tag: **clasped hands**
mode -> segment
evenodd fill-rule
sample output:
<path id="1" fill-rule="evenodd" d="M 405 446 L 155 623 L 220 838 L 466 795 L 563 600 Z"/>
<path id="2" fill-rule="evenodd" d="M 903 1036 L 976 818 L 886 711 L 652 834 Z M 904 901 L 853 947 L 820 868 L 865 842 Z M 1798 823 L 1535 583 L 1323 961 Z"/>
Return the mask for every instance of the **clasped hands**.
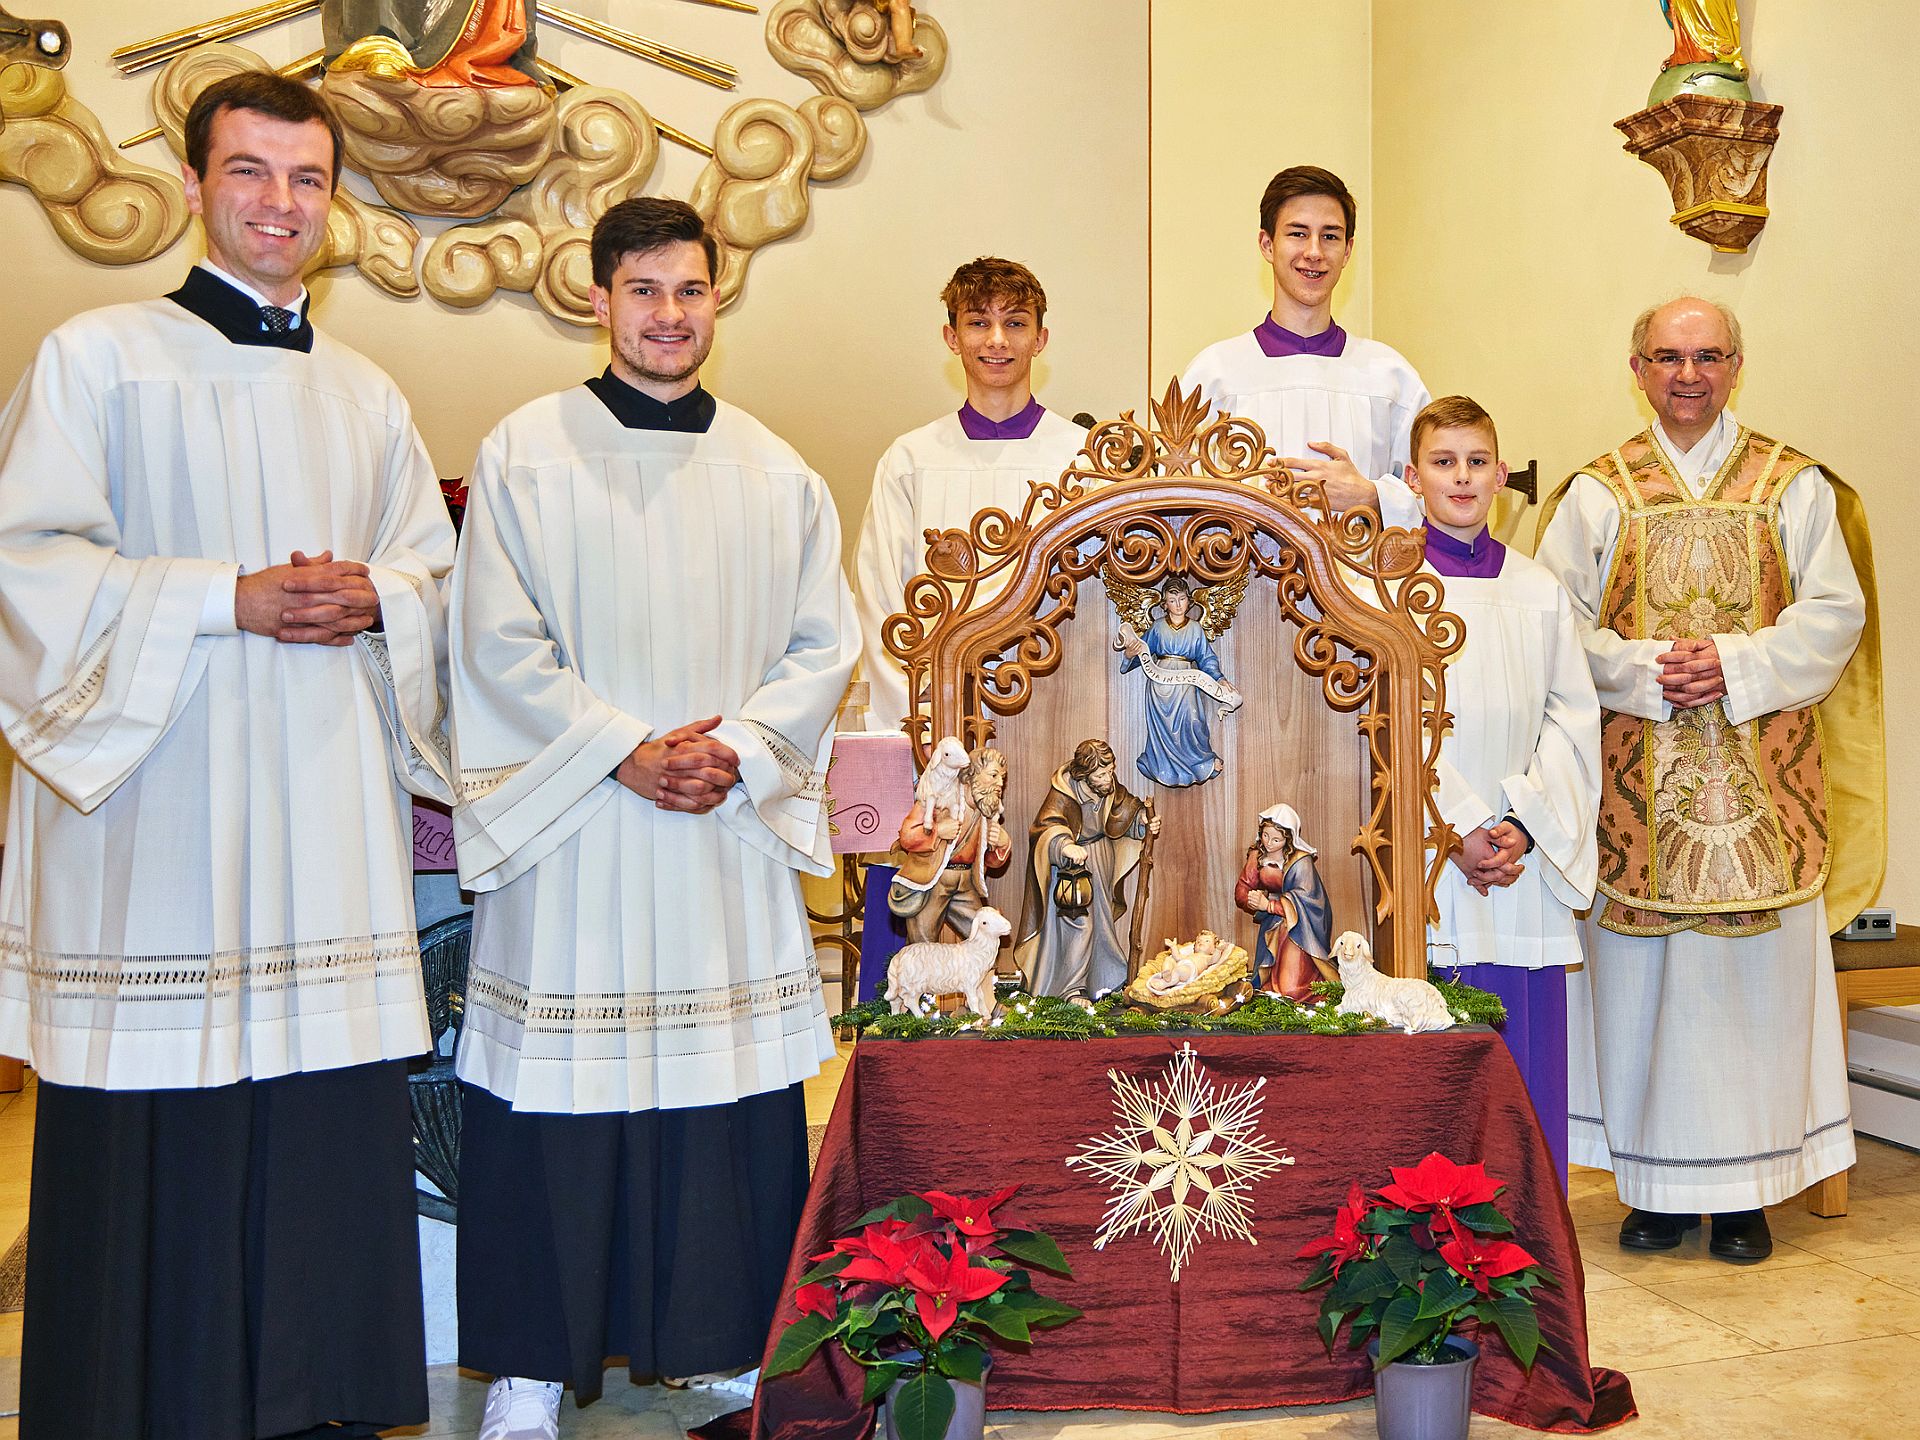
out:
<path id="1" fill-rule="evenodd" d="M 239 576 L 235 586 L 235 619 L 239 629 L 290 644 L 314 644 L 338 647 L 351 644 L 356 635 L 381 624 L 380 600 L 365 563 L 334 560 L 330 550 L 311 557 L 295 550 L 289 562 Z"/>
<path id="2" fill-rule="evenodd" d="M 1660 681 L 1664 699 L 1676 709 L 1695 708 L 1726 698 L 1727 693 L 1724 675 L 1715 639 L 1707 637 L 1674 639 L 1668 650 L 1656 658 L 1661 670 Z"/>
<path id="3" fill-rule="evenodd" d="M 722 722 L 716 715 L 679 727 L 637 746 L 615 771 L 613 778 L 638 796 L 651 801 L 661 810 L 703 815 L 716 808 L 739 779 L 740 756 L 733 749 L 710 735 Z"/>
<path id="4" fill-rule="evenodd" d="M 1469 884 L 1479 895 L 1486 896 L 1492 889 L 1510 886 L 1526 869 L 1519 861 L 1530 845 L 1526 833 L 1508 819 L 1489 826 L 1480 826 L 1463 837 L 1461 847 L 1450 855 L 1450 860 L 1466 877 Z"/>

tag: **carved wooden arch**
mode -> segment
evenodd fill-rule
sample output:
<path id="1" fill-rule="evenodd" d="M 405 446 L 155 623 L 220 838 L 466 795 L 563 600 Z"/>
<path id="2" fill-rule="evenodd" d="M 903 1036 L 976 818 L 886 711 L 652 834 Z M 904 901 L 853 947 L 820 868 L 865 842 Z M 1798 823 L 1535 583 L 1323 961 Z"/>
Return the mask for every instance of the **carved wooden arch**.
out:
<path id="1" fill-rule="evenodd" d="M 1144 427 L 1129 413 L 1095 427 L 1076 461 L 1057 481 L 1034 484 L 1018 518 L 997 509 L 982 510 L 966 530 L 928 531 L 926 572 L 908 584 L 905 611 L 888 618 L 883 643 L 905 666 L 913 710 L 906 724 L 923 765 L 931 738 L 952 733 L 977 746 L 994 735 L 994 717 L 1019 714 L 1062 659 L 1061 624 L 1075 614 L 1080 583 L 1109 566 L 1120 579 L 1143 587 L 1179 571 L 1201 586 L 1225 582 L 1246 567 L 1275 583 L 1278 607 L 1294 627 L 1293 659 L 1321 684 L 1326 704 L 1339 711 L 1365 710 L 1357 722 L 1371 763 L 1369 811 L 1350 848 L 1365 857 L 1375 882 L 1376 941 L 1397 974 L 1425 973 L 1425 935 L 1441 865 L 1458 840 L 1434 799 L 1435 767 L 1446 726 L 1444 663 L 1464 638 L 1460 619 L 1442 608 L 1442 584 L 1422 566 L 1419 539 L 1360 509 L 1327 523 L 1324 493 L 1280 467 L 1257 424 L 1235 416 L 1212 417 L 1200 393 L 1183 394 L 1175 381 Z"/>

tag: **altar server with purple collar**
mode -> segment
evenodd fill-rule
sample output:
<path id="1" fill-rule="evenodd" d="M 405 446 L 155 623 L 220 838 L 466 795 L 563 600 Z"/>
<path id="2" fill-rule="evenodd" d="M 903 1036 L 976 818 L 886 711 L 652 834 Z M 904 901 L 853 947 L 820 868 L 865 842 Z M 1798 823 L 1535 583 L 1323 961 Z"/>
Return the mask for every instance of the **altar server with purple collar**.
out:
<path id="1" fill-rule="evenodd" d="M 48 335 L 0 420 L 0 721 L 16 758 L 0 894 L 0 1052 L 29 1058 L 39 1074 L 26 1281 L 20 1434 L 34 1440 L 359 1436 L 428 1419 L 406 1060 L 429 1045 L 415 929 L 407 791 L 450 800 L 440 700 L 446 641 L 440 584 L 453 559 L 454 533 L 407 404 L 389 377 L 313 324 L 301 276 L 321 247 L 342 161 L 340 125 L 315 90 L 276 75 L 245 72 L 207 86 L 184 119 L 187 203 L 205 225 L 206 258 L 170 296 L 82 313 Z"/>
<path id="2" fill-rule="evenodd" d="M 942 335 L 964 371 L 968 399 L 959 409 L 902 436 L 889 447 L 878 464 L 857 548 L 855 581 L 863 638 L 862 672 L 869 684 L 868 727 L 897 732 L 909 707 L 901 665 L 885 649 L 882 629 L 887 618 L 903 609 L 907 583 L 926 568 L 926 530 L 966 529 L 979 511 L 993 506 L 1017 517 L 1035 480 L 1054 480 L 1072 463 L 1086 439 L 1086 430 L 1042 406 L 1032 393 L 1032 363 L 1047 345 L 1046 296 L 1034 274 L 1023 265 L 995 257 L 982 257 L 959 266 L 941 294 L 948 316 Z"/>
<path id="3" fill-rule="evenodd" d="M 834 506 L 823 480 L 762 423 L 704 390 L 699 375 L 714 338 L 716 241 L 690 206 L 647 196 L 610 207 L 592 232 L 593 304 L 614 351 L 606 373 L 509 414 L 480 446 L 452 588 L 452 711 L 459 800 L 454 815 L 461 882 L 477 893 L 466 1015 L 456 1062 L 464 1087 L 458 1285 L 461 1364 L 494 1374 L 482 1435 L 552 1438 L 563 1384 L 583 1403 L 599 1396 L 606 1357 L 622 1356 L 636 1381 L 734 1372 L 758 1363 L 805 1195 L 808 1171 L 803 1084 L 834 1051 L 799 878 L 832 870 L 823 798 L 832 724 L 860 647 Z"/>
<path id="4" fill-rule="evenodd" d="M 1439 801 L 1443 817 L 1463 837 L 1436 889 L 1440 920 L 1429 928 L 1430 961 L 1444 971 L 1459 966 L 1459 979 L 1500 996 L 1508 1012 L 1502 1034 L 1527 1084 L 1564 1186 L 1568 1151 L 1568 1056 L 1566 968 L 1583 960 L 1577 914 L 1591 903 L 1597 878 L 1596 823 L 1600 797 L 1600 709 L 1569 595 L 1545 567 L 1494 540 L 1486 520 L 1507 473 L 1491 416 L 1471 398 L 1450 395 L 1425 407 L 1413 421 L 1407 483 L 1426 505 L 1426 564 L 1443 578 L 1446 608 L 1465 624 L 1464 644 L 1446 665 L 1446 701 L 1454 721 L 1442 744 Z"/>
<path id="5" fill-rule="evenodd" d="M 1398 475 L 1410 457 L 1410 429 L 1415 414 L 1428 402 L 1428 392 L 1411 365 L 1389 345 L 1347 333 L 1331 316 L 1335 289 L 1354 252 L 1358 205 L 1342 179 L 1317 166 L 1294 166 L 1272 177 L 1260 201 L 1258 245 L 1274 276 L 1272 309 L 1253 330 L 1214 343 L 1188 365 L 1182 387 L 1200 389 L 1216 409 L 1258 422 L 1275 454 L 1297 477 L 1321 481 L 1333 510 L 1362 505 L 1380 510 L 1386 523 L 1413 527 L 1421 523 L 1416 504 Z"/>

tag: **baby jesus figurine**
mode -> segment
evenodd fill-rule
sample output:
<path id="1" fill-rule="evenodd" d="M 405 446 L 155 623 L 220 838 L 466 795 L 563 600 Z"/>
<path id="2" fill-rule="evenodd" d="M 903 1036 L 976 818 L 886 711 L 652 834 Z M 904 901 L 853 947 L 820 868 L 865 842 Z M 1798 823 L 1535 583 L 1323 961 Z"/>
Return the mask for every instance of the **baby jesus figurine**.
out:
<path id="1" fill-rule="evenodd" d="M 1257 981 L 1266 992 L 1299 1001 L 1308 999 L 1315 979 L 1335 980 L 1338 976 L 1329 959 L 1332 927 L 1331 907 L 1315 863 L 1316 850 L 1300 838 L 1300 819 L 1291 806 L 1279 803 L 1260 813 L 1257 841 L 1251 846 L 1235 889 L 1236 905 L 1256 918 L 1258 935 L 1254 959 Z"/>
<path id="2" fill-rule="evenodd" d="M 1171 963 L 1150 977 L 1147 983 L 1151 990 L 1163 994 L 1176 990 L 1197 980 L 1228 954 L 1232 947 L 1221 943 L 1213 931 L 1202 930 L 1193 941 L 1184 944 L 1168 939 L 1167 949 L 1172 958 Z"/>

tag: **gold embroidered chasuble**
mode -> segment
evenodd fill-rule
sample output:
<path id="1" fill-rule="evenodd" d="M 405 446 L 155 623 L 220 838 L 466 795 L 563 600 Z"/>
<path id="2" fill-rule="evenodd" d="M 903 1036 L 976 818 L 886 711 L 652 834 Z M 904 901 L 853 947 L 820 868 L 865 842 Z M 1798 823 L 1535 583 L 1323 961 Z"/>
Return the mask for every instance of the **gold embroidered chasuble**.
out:
<path id="1" fill-rule="evenodd" d="M 1771 712 L 1736 726 L 1716 702 L 1654 720 L 1608 711 L 1603 714 L 1599 889 L 1609 898 L 1599 923 L 1619 933 L 1657 936 L 1689 929 L 1731 937 L 1777 928 L 1776 909 L 1811 899 L 1826 883 L 1829 861 L 1827 785 L 1821 722 L 1816 707 Z M 1648 432 L 1585 469 L 1612 492 L 1622 514 L 1621 532 L 1601 604 L 1599 622 L 1627 639 L 1673 639 L 1753 632 L 1773 623 L 1794 597 L 1778 528 L 1778 502 L 1793 478 L 1816 462 L 1777 441 L 1743 428 L 1726 462 L 1697 500 L 1685 488 Z"/>

